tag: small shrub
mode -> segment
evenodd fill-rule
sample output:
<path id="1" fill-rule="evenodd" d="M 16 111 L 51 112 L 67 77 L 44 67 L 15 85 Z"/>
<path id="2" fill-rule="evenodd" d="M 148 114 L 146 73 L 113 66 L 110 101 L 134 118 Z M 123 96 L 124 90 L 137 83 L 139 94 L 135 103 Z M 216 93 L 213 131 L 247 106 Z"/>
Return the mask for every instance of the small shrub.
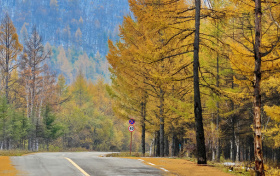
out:
<path id="1" fill-rule="evenodd" d="M 267 176 L 279 176 L 280 174 L 280 169 L 278 167 L 276 168 L 271 167 L 267 166 L 265 166 L 265 171 L 266 169 L 265 174 Z"/>

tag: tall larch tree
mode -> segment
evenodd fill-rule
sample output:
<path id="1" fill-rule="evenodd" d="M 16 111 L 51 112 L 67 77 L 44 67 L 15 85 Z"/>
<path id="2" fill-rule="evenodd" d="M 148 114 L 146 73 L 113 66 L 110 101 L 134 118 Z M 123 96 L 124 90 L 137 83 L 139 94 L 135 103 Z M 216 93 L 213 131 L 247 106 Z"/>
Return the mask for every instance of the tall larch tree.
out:
<path id="1" fill-rule="evenodd" d="M 249 1 L 233 1 L 240 10 L 239 17 L 238 15 L 235 19 L 235 38 L 231 37 L 235 43 L 229 44 L 232 49 L 232 54 L 230 58 L 233 63 L 232 65 L 235 70 L 240 74 L 242 79 L 235 81 L 246 86 L 243 90 L 247 90 L 248 99 L 252 98 L 253 107 L 254 143 L 255 167 L 256 175 L 265 175 L 264 169 L 263 156 L 262 127 L 261 119 L 262 109 L 262 87 L 261 82 L 267 80 L 270 76 L 274 76 L 273 71 L 279 69 L 279 46 L 280 42 L 279 38 L 279 26 L 277 21 L 275 21 L 275 15 L 279 14 L 278 12 L 279 6 L 279 2 L 262 1 L 256 0 L 255 2 Z M 261 8 L 264 4 L 267 8 Z M 244 58 L 241 62 L 240 57 Z"/>
<path id="2" fill-rule="evenodd" d="M 254 135 L 255 155 L 255 159 L 256 175 L 259 176 L 264 176 L 263 152 L 262 147 L 262 143 L 261 122 L 261 71 L 261 65 L 262 61 L 261 56 L 262 58 L 261 49 L 261 32 L 262 24 L 261 26 L 262 17 L 262 13 L 261 0 L 255 0 L 255 34 L 254 55 L 255 59 L 254 80 L 253 84 L 254 90 L 254 102 L 253 100 L 254 106 L 254 125 L 255 131 Z"/>
<path id="3" fill-rule="evenodd" d="M 76 79 L 73 84 L 72 91 L 74 98 L 76 102 L 79 107 L 82 107 L 83 104 L 89 100 L 87 99 L 89 99 L 87 94 L 88 94 L 87 82 L 82 70 L 81 71 L 81 67 L 80 70 L 78 72 Z"/>
<path id="4" fill-rule="evenodd" d="M 198 164 L 206 164 L 207 162 L 206 156 L 205 141 L 203 123 L 201 100 L 200 96 L 199 77 L 199 47 L 200 47 L 199 43 L 200 37 L 199 38 L 200 32 L 200 21 L 201 15 L 200 17 L 201 4 L 201 0 L 195 0 L 195 37 L 194 42 L 193 69 L 194 89 L 194 110 L 195 118 L 196 134 L 197 150 L 197 154 Z"/>
<path id="5" fill-rule="evenodd" d="M 112 82 L 111 95 L 113 92 L 115 110 L 118 111 L 116 114 L 122 118 L 128 119 L 132 116 L 136 117 L 135 121 L 140 121 L 142 129 L 142 154 L 145 155 L 145 130 L 146 108 L 147 96 L 143 80 L 144 78 L 142 71 L 138 72 L 140 67 L 137 68 L 135 64 L 131 64 L 134 62 L 128 62 L 133 58 L 129 52 L 131 48 L 123 50 L 125 48 L 123 44 L 118 43 L 118 48 L 114 46 L 110 40 L 109 43 L 110 53 L 106 56 L 109 62 L 112 66 L 111 73 L 115 76 L 112 76 Z M 137 62 L 137 58 L 133 61 L 139 65 L 142 63 Z M 138 92 L 136 96 L 135 92 Z M 122 113 L 120 111 L 124 111 Z M 129 118 L 129 114 L 131 115 Z"/>
<path id="6" fill-rule="evenodd" d="M 40 95 L 42 88 L 44 65 L 44 61 L 50 57 L 52 51 L 45 51 L 42 43 L 42 39 L 37 31 L 36 27 L 34 27 L 31 34 L 25 39 L 25 43 L 22 56 L 19 61 L 21 79 L 22 83 L 25 87 L 26 114 L 29 119 L 31 120 L 33 125 L 38 125 L 40 121 L 39 117 L 41 112 L 39 112 L 40 106 Z M 36 135 L 37 130 L 36 132 L 32 132 L 29 141 L 29 150 L 38 150 L 38 139 Z"/>
<path id="7" fill-rule="evenodd" d="M 0 57 L 1 73 L 3 74 L 3 78 L 2 83 L 4 87 L 5 92 L 5 96 L 8 104 L 10 101 L 10 96 L 9 98 L 10 91 L 10 87 L 12 84 L 11 75 L 12 71 L 16 69 L 17 67 L 16 60 L 18 56 L 22 50 L 23 46 L 19 43 L 19 39 L 15 28 L 11 19 L 7 13 L 6 13 L 4 18 L 2 19 L 0 29 Z"/>

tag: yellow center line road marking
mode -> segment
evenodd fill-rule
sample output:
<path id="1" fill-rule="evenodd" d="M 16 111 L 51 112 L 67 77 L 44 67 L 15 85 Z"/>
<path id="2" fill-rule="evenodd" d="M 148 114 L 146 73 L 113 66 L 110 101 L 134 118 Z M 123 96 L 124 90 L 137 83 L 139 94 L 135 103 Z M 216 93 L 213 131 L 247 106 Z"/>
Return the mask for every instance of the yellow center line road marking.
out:
<path id="1" fill-rule="evenodd" d="M 66 159 L 73 165 L 81 172 L 86 176 L 91 176 L 88 174 L 74 162 L 70 159 L 66 157 L 64 158 Z"/>

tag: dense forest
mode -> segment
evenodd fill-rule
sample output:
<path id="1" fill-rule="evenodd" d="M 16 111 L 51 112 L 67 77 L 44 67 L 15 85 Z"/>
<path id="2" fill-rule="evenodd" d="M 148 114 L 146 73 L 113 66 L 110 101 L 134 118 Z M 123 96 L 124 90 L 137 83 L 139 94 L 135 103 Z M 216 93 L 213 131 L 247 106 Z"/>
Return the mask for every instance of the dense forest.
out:
<path id="1" fill-rule="evenodd" d="M 279 82 L 280 6 L 279 1 L 223 0 L 192 1 L 180 0 L 137 0 L 119 1 L 115 4 L 109 1 L 49 0 L 34 5 L 29 0 L 1 1 L 2 8 L 19 3 L 26 5 L 3 15 L 0 28 L 1 97 L 0 106 L 0 149 L 52 150 L 52 151 L 81 149 L 111 151 L 129 151 L 128 119 L 132 118 L 136 120 L 136 130 L 133 134 L 133 151 L 140 152 L 144 155 L 148 152 L 152 156 L 178 156 L 197 157 L 197 164 L 205 164 L 210 160 L 217 162 L 228 160 L 235 162 L 254 163 L 256 175 L 264 175 L 265 165 L 276 166 L 280 164 L 280 140 L 279 131 L 280 125 Z M 21 20 L 22 30 L 17 31 L 14 22 L 24 17 L 25 11 L 29 14 L 59 12 L 45 19 L 50 23 L 68 16 L 64 24 L 58 23 L 54 30 L 61 29 L 68 25 L 72 37 L 49 31 L 53 29 L 40 26 L 43 20 L 34 18 L 30 21 Z M 119 17 L 122 22 L 119 28 L 107 28 L 106 38 L 95 35 L 96 25 L 105 26 L 109 23 L 118 24 L 114 18 L 107 19 L 102 13 L 115 14 L 124 15 Z M 121 5 L 129 3 L 131 14 L 124 10 Z M 92 12 L 103 12 L 89 17 Z M 44 8 L 38 12 L 34 9 Z M 62 40 L 55 41 L 58 36 Z M 79 37 L 73 38 L 74 33 Z M 89 49 L 87 44 L 94 47 Z M 80 14 L 87 14 L 88 18 Z M 107 81 L 110 75 L 111 82 Z M 77 26 L 82 25 L 79 30 Z"/>
<path id="2" fill-rule="evenodd" d="M 198 164 L 206 164 L 208 160 L 220 162 L 226 159 L 237 162 L 254 161 L 256 175 L 264 175 L 264 163 L 269 164 L 280 162 L 279 124 L 279 37 L 279 23 L 280 17 L 279 10 L 280 6 L 279 1 L 256 1 L 244 0 L 240 1 L 230 0 L 220 1 L 216 0 L 202 1 L 166 0 L 129 0 L 131 10 L 135 17 L 125 16 L 120 29 L 121 40 L 117 42 L 109 41 L 109 51 L 107 58 L 111 66 L 112 82 L 109 92 L 114 100 L 113 104 L 115 111 L 120 118 L 126 119 L 133 114 L 141 124 L 142 130 L 142 152 L 145 153 L 145 133 L 154 134 L 154 155 L 159 156 L 174 156 L 181 154 L 191 155 L 195 154 Z"/>

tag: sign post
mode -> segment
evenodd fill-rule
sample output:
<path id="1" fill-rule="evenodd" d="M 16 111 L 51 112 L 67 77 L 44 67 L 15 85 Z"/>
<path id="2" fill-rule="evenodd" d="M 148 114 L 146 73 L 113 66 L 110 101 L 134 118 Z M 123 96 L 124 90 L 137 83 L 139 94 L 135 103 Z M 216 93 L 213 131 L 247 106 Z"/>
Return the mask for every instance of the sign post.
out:
<path id="1" fill-rule="evenodd" d="M 132 133 L 135 129 L 134 126 L 130 125 L 128 128 L 128 129 L 131 133 L 131 137 L 130 146 L 130 154 L 131 156 L 132 144 Z"/>
<path id="2" fill-rule="evenodd" d="M 133 125 L 135 124 L 135 120 L 131 118 L 129 121 L 130 127 L 129 125 L 128 129 L 131 133 L 131 137 L 130 146 L 130 154 L 131 156 L 132 144 L 132 133 L 135 129 L 135 127 Z"/>
<path id="3" fill-rule="evenodd" d="M 132 133 L 131 131 L 131 135 L 130 148 L 130 155 L 131 157 L 132 145 Z"/>

